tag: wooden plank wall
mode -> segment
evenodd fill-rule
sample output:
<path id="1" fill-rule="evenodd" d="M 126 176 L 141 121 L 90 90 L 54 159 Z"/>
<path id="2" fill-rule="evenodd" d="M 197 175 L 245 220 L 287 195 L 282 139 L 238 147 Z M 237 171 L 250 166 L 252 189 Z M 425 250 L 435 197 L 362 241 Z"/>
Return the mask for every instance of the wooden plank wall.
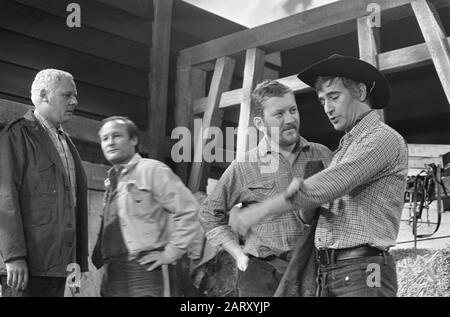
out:
<path id="1" fill-rule="evenodd" d="M 141 41 L 137 42 L 135 36 L 131 36 L 134 40 L 123 37 L 133 33 L 151 32 L 150 22 L 120 10 L 92 1 L 78 1 L 82 7 L 82 28 L 69 28 L 66 24 L 66 5 L 72 1 L 47 1 L 3 0 L 0 12 L 0 37 L 2 41 L 0 52 L 0 73 L 9 75 L 0 77 L 0 93 L 12 96 L 29 104 L 30 86 L 37 71 L 46 68 L 58 68 L 71 72 L 75 77 L 78 89 L 79 99 L 78 113 L 96 118 L 114 115 L 129 115 L 141 128 L 146 126 L 148 90 L 149 54 L 149 46 Z M 129 31 L 125 34 L 121 26 L 126 20 Z M 103 27 L 98 25 L 99 21 L 105 21 Z"/>

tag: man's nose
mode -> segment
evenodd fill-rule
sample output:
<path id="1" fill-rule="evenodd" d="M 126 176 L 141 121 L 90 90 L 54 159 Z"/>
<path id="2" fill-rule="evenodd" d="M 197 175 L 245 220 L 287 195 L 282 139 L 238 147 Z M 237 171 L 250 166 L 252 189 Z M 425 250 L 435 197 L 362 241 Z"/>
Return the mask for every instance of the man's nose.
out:
<path id="1" fill-rule="evenodd" d="M 286 124 L 295 123 L 296 119 L 295 121 L 295 116 L 290 113 L 291 112 L 286 112 L 284 116 L 284 123 Z"/>
<path id="2" fill-rule="evenodd" d="M 324 110 L 327 115 L 328 115 L 332 114 L 334 110 L 334 106 L 333 106 L 332 102 L 331 102 L 327 100 L 326 99 L 324 106 Z"/>
<path id="3" fill-rule="evenodd" d="M 105 137 L 107 138 L 104 138 L 102 142 L 105 147 L 107 147 L 111 145 L 112 145 L 113 141 L 113 138 L 109 137 Z"/>
<path id="4" fill-rule="evenodd" d="M 79 104 L 78 103 L 77 97 L 73 96 L 70 101 L 71 106 L 75 107 Z"/>

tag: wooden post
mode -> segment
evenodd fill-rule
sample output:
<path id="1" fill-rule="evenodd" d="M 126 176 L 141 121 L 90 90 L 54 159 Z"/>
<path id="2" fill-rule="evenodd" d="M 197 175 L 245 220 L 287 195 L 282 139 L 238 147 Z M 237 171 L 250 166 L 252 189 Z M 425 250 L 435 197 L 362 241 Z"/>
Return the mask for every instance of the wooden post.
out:
<path id="1" fill-rule="evenodd" d="M 431 56 L 449 103 L 450 103 L 450 48 L 445 34 L 445 30 L 443 27 L 438 14 L 432 4 L 425 0 L 416 0 L 411 3 L 415 15 L 420 27 Z"/>
<path id="2" fill-rule="evenodd" d="M 175 118 L 175 123 L 176 127 L 186 127 L 191 131 L 191 135 L 193 138 L 193 101 L 204 96 L 205 96 L 206 82 L 206 72 L 197 68 L 188 67 L 188 68 L 177 70 L 176 95 Z M 182 162 L 177 164 L 175 170 L 179 177 L 187 184 L 188 179 L 188 175 L 189 162 Z M 191 142 L 192 149 L 194 142 Z"/>
<path id="3" fill-rule="evenodd" d="M 379 69 L 378 56 L 380 44 L 380 27 L 374 27 L 370 25 L 370 16 L 366 16 L 357 19 L 357 26 L 358 36 L 359 50 L 360 58 L 365 61 L 371 64 L 375 67 Z M 378 113 L 382 121 L 385 121 L 385 110 L 377 110 Z"/>
<path id="4" fill-rule="evenodd" d="M 220 127 L 222 120 L 222 110 L 219 109 L 220 100 L 223 92 L 229 90 L 234 69 L 235 63 L 233 59 L 226 57 L 217 59 L 208 97 L 208 103 L 203 118 L 203 129 L 202 133 L 199 133 L 194 152 L 194 161 L 191 170 L 189 180 L 189 187 L 193 193 L 201 190 L 205 191 L 206 183 L 210 167 L 209 163 L 204 162 L 203 157 L 203 148 L 207 141 L 203 137 L 203 132 L 210 127 Z M 216 143 L 216 139 L 209 141 L 215 143 Z"/>
<path id="5" fill-rule="evenodd" d="M 164 161 L 164 157 L 166 152 L 166 129 L 168 82 L 169 74 L 170 43 L 172 12 L 173 0 L 154 0 L 154 17 L 151 57 L 151 74 L 149 75 L 150 91 L 150 103 L 148 108 L 149 122 L 150 150 L 149 157 Z"/>
<path id="6" fill-rule="evenodd" d="M 246 51 L 246 59 L 244 73 L 242 95 L 242 100 L 240 108 L 237 142 L 236 159 L 240 161 L 244 159 L 246 150 L 248 151 L 247 133 L 246 132 L 248 127 L 252 125 L 251 121 L 252 119 L 251 96 L 254 87 L 261 81 L 264 71 L 265 57 L 265 53 L 261 50 L 257 48 L 253 48 Z"/>

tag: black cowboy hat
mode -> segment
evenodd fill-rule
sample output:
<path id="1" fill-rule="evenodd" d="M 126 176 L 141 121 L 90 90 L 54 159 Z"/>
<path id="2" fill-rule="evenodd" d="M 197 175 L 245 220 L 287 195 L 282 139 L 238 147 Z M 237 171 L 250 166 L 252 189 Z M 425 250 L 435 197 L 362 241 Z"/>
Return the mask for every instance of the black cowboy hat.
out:
<path id="1" fill-rule="evenodd" d="M 387 106 L 391 95 L 391 90 L 389 82 L 383 74 L 376 68 L 370 64 L 357 58 L 334 54 L 328 58 L 318 62 L 300 72 L 297 77 L 302 81 L 312 87 L 314 87 L 316 81 L 319 76 L 334 76 L 345 77 L 364 84 L 366 85 L 373 102 L 372 109 L 382 109 Z"/>

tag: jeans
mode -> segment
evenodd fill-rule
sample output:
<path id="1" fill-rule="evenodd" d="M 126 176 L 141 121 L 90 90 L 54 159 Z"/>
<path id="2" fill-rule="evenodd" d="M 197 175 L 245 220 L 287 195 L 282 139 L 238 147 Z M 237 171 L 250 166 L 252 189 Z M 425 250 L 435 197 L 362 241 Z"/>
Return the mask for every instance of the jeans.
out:
<path id="1" fill-rule="evenodd" d="M 318 275 L 317 279 L 318 285 L 318 297 L 396 297 L 398 287 L 395 261 L 391 255 L 382 255 L 358 258 L 338 261 L 333 264 L 325 265 L 319 264 Z"/>
<path id="2" fill-rule="evenodd" d="M 164 296 L 164 284 L 161 266 L 151 271 L 146 271 L 152 264 L 140 265 L 136 259 L 130 261 L 127 256 L 117 256 L 119 257 L 110 258 L 105 265 L 105 270 L 102 281 L 101 294 L 104 297 L 160 297 Z"/>
<path id="3" fill-rule="evenodd" d="M 7 280 L 6 276 L 1 276 L 2 297 L 64 297 L 65 286 L 66 284 L 66 278 L 56 277 L 29 277 L 28 285 L 26 289 L 22 291 L 16 291 L 11 288 L 7 285 Z"/>
<path id="4" fill-rule="evenodd" d="M 273 297 L 284 273 L 279 272 L 275 267 L 264 260 L 254 257 L 249 257 L 249 263 L 245 272 L 238 271 L 238 293 L 239 297 Z"/>

